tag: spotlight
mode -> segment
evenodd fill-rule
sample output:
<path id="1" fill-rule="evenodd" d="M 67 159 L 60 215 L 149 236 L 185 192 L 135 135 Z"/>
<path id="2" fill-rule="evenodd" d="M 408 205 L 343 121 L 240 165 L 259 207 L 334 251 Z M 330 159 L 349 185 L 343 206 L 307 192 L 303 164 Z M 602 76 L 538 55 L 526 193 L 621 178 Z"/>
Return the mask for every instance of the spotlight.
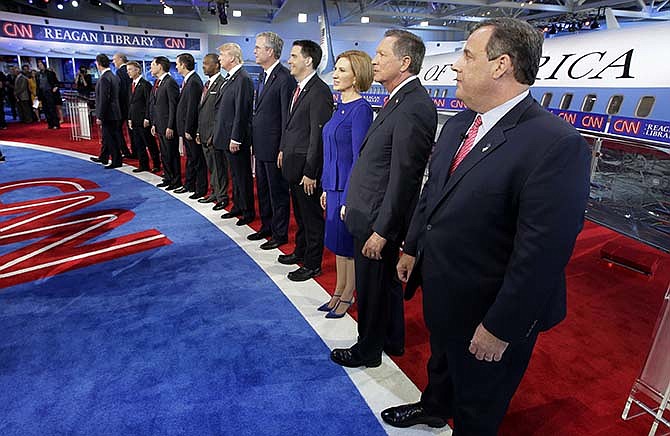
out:
<path id="1" fill-rule="evenodd" d="M 78 1 L 76 0 L 72 0 L 71 3 L 72 7 L 77 8 L 79 5 Z"/>
<path id="2" fill-rule="evenodd" d="M 242 11 L 240 10 L 233 10 L 233 17 L 241 17 L 242 15 Z"/>
<path id="3" fill-rule="evenodd" d="M 305 13 L 299 13 L 298 16 L 298 22 L 301 23 L 306 23 L 308 18 L 307 14 Z"/>
<path id="4" fill-rule="evenodd" d="M 361 16 L 360 22 L 363 24 L 368 24 L 370 22 L 370 18 L 367 16 Z"/>
<path id="5" fill-rule="evenodd" d="M 165 4 L 163 6 L 163 14 L 166 15 L 173 15 L 174 13 L 174 12 L 173 8 Z"/>
<path id="6" fill-rule="evenodd" d="M 62 1 L 63 0 L 56 2 L 56 6 L 58 10 L 62 10 L 64 9 L 64 5 Z"/>
<path id="7" fill-rule="evenodd" d="M 420 24 L 421 27 L 427 27 L 429 26 L 429 22 L 427 21 L 421 21 Z"/>

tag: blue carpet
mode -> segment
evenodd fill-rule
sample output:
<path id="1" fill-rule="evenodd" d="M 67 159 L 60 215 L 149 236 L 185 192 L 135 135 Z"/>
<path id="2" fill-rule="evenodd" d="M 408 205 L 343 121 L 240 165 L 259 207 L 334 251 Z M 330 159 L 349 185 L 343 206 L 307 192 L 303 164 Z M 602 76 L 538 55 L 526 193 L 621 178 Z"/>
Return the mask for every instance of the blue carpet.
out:
<path id="1" fill-rule="evenodd" d="M 0 289 L 0 435 L 242 435 L 285 434 L 334 435 L 353 434 L 385 434 L 383 429 L 343 370 L 328 360 L 328 348 L 264 272 L 234 242 L 189 207 L 155 187 L 119 172 L 102 170 L 99 166 L 74 158 L 34 150 L 2 146 L 11 161 L 0 167 L 0 184 L 36 178 L 73 177 L 92 181 L 111 196 L 74 214 L 114 209 L 134 211 L 133 219 L 88 242 L 100 242 L 155 228 L 173 243 Z M 62 194 L 55 188 L 39 187 L 0 194 L 0 206 Z M 0 265 L 5 264 L 9 254 L 40 238 L 0 245 Z M 14 217 L 2 216 L 0 225 Z"/>

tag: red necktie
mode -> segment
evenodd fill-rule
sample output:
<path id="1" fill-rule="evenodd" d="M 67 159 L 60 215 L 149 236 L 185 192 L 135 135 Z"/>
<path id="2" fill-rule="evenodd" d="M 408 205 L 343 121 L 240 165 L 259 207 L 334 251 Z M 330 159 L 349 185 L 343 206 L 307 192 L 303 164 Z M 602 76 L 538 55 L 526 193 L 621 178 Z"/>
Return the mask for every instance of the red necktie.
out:
<path id="1" fill-rule="evenodd" d="M 134 94 L 136 86 L 135 82 L 133 80 L 131 87 L 131 93 Z"/>
<path id="2" fill-rule="evenodd" d="M 291 107 L 291 111 L 293 111 L 294 108 L 300 94 L 301 90 L 299 86 L 297 86 L 295 92 L 293 96 Z"/>
<path id="3" fill-rule="evenodd" d="M 468 131 L 466 135 L 465 140 L 460 148 L 457 153 L 451 164 L 449 172 L 451 174 L 455 171 L 458 166 L 464 159 L 474 146 L 478 131 L 482 123 L 481 116 L 478 114 L 475 119 L 474 122 Z"/>
<path id="4" fill-rule="evenodd" d="M 205 84 L 201 95 L 201 103 L 203 102 L 207 94 L 209 86 L 210 86 L 210 80 L 208 79 Z"/>
<path id="5" fill-rule="evenodd" d="M 161 80 L 159 79 L 157 79 L 154 84 L 153 91 L 155 94 L 159 86 Z"/>

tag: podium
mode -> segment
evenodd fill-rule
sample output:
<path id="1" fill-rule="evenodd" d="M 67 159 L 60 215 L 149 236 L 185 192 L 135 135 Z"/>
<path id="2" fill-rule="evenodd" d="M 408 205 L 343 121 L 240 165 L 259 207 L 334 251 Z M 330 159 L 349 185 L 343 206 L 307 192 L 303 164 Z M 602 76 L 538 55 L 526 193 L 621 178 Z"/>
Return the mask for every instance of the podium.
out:
<path id="1" fill-rule="evenodd" d="M 652 415 L 654 419 L 648 435 L 655 436 L 660 423 L 670 430 L 670 422 L 664 415 L 666 410 L 670 411 L 670 284 L 665 295 L 663 305 L 654 330 L 653 341 L 640 376 L 634 383 L 622 414 L 622 419 L 627 420 L 646 414 Z M 641 411 L 631 417 L 629 414 L 633 405 L 637 406 Z M 669 430 L 661 436 L 670 435 Z"/>

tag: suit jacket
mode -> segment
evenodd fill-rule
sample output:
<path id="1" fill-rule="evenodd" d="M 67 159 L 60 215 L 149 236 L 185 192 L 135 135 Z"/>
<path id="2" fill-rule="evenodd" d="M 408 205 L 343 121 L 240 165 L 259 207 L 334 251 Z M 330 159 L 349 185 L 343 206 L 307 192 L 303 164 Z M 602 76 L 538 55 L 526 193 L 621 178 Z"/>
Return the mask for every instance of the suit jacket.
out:
<path id="1" fill-rule="evenodd" d="M 130 88 L 132 81 L 127 72 L 127 67 L 125 64 L 117 69 L 116 74 L 120 81 L 121 86 L 120 90 L 119 101 L 121 108 L 123 119 L 128 119 L 129 104 L 130 92 Z"/>
<path id="2" fill-rule="evenodd" d="M 231 139 L 240 142 L 242 148 L 251 146 L 251 123 L 253 100 L 253 83 L 247 72 L 243 68 L 239 68 L 222 86 L 217 96 L 219 106 L 215 120 L 213 139 L 214 147 L 220 150 L 228 150 Z"/>
<path id="3" fill-rule="evenodd" d="M 56 73 L 48 69 L 45 69 L 44 72 L 38 72 L 36 77 L 37 89 L 37 95 L 40 100 L 42 100 L 47 96 L 43 95 L 43 92 L 40 86 L 40 76 L 45 74 L 48 82 L 50 90 L 55 87 L 59 87 L 60 85 L 57 78 Z M 56 94 L 50 91 L 52 95 Z"/>
<path id="4" fill-rule="evenodd" d="M 449 168 L 463 135 L 468 129 L 476 114 L 469 109 L 448 120 L 442 131 L 431 161 L 430 174 L 413 217 L 404 248 L 406 253 L 418 257 L 407 288 L 410 297 L 419 280 L 423 280 L 424 316 L 431 333 L 470 339 L 480 321 L 496 337 L 509 342 L 520 340 L 556 325 L 566 315 L 566 295 L 564 269 L 571 255 L 576 237 L 582 227 L 585 207 L 589 191 L 590 153 L 588 145 L 573 127 L 544 109 L 529 95 L 504 116 L 474 147 L 450 176 Z"/>
<path id="5" fill-rule="evenodd" d="M 166 74 L 156 90 L 152 89 L 149 100 L 148 111 L 148 118 L 152 126 L 155 126 L 157 134 L 164 135 L 167 128 L 176 130 L 176 112 L 179 96 L 179 87 L 174 79 L 168 74 Z"/>
<path id="6" fill-rule="evenodd" d="M 185 133 L 189 133 L 194 140 L 198 127 L 198 110 L 203 88 L 203 84 L 201 79 L 198 74 L 194 72 L 189 78 L 181 91 L 177 108 L 177 132 L 179 136 L 184 137 Z"/>
<path id="7" fill-rule="evenodd" d="M 319 180 L 322 174 L 323 162 L 323 146 L 322 129 L 326 122 L 331 118 L 333 110 L 333 97 L 331 89 L 315 74 L 308 82 L 302 90 L 292 110 L 288 115 L 286 125 L 281 140 L 280 150 L 283 154 L 282 173 L 285 179 L 291 184 L 297 184 L 301 181 L 303 176 Z"/>
<path id="8" fill-rule="evenodd" d="M 254 154 L 259 161 L 273 162 L 277 160 L 283 130 L 286 123 L 290 103 L 297 84 L 290 74 L 288 69 L 281 64 L 275 66 L 267 80 L 262 93 L 256 95 L 255 111 L 252 122 L 252 141 Z"/>
<path id="9" fill-rule="evenodd" d="M 140 78 L 134 92 L 132 92 L 132 81 L 131 84 L 131 89 L 129 89 L 129 104 L 128 119 L 132 121 L 133 127 L 142 127 L 144 119 L 146 118 L 147 108 L 151 94 L 152 84 L 143 78 Z"/>
<path id="10" fill-rule="evenodd" d="M 31 99 L 30 91 L 28 81 L 28 80 L 22 73 L 18 75 L 15 81 L 14 95 L 18 101 L 30 101 Z"/>
<path id="11" fill-rule="evenodd" d="M 347 228 L 359 240 L 366 240 L 373 231 L 387 239 L 400 244 L 403 240 L 418 198 L 422 179 L 435 136 L 437 121 L 436 109 L 425 88 L 415 79 L 404 85 L 385 106 L 371 125 L 361 147 L 360 155 L 352 170 L 347 191 L 345 221 Z"/>
<path id="12" fill-rule="evenodd" d="M 96 83 L 96 117 L 102 121 L 108 121 L 123 120 L 119 104 L 120 82 L 118 78 L 110 70 L 103 73 Z"/>
<path id="13" fill-rule="evenodd" d="M 219 96 L 223 82 L 224 82 L 223 75 L 220 74 L 210 85 L 207 93 L 203 99 L 202 97 L 199 104 L 198 121 L 198 133 L 200 136 L 200 140 L 203 145 L 207 145 L 213 138 L 215 121 L 221 100 Z"/>

